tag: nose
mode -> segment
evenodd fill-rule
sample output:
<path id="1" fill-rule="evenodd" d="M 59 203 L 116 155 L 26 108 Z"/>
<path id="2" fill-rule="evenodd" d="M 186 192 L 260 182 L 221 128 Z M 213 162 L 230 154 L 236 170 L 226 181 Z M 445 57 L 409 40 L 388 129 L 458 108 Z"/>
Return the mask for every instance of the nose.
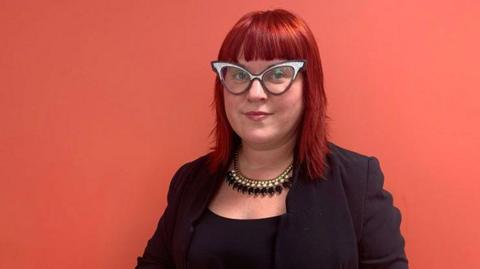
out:
<path id="1" fill-rule="evenodd" d="M 267 94 L 261 83 L 258 79 L 254 79 L 251 84 L 249 89 L 247 91 L 247 99 L 250 101 L 254 101 L 263 100 L 267 98 Z"/>

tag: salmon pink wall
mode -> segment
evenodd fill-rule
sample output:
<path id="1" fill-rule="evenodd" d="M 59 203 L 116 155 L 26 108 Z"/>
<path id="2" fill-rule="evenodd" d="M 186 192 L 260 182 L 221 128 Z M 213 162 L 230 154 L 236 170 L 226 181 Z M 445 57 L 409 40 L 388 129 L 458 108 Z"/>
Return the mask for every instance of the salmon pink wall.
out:
<path id="1" fill-rule="evenodd" d="M 0 268 L 133 268 L 166 204 L 166 191 L 172 174 L 183 163 L 207 152 L 211 141 L 208 136 L 214 122 L 211 107 L 214 74 L 208 64 L 216 55 L 225 34 L 241 15 L 252 10 L 281 7 L 300 14 L 310 25 L 317 38 L 324 67 L 331 120 L 331 140 L 339 145 L 380 159 L 386 180 L 385 187 L 394 194 L 395 203 L 403 212 L 402 230 L 406 239 L 406 250 L 412 268 L 446 269 L 457 268 L 480 268 L 478 256 L 480 247 L 480 135 L 479 118 L 480 4 L 474 0 L 428 1 L 347 1 L 175 1 L 26 1 L 4 0 L 0 5 Z"/>

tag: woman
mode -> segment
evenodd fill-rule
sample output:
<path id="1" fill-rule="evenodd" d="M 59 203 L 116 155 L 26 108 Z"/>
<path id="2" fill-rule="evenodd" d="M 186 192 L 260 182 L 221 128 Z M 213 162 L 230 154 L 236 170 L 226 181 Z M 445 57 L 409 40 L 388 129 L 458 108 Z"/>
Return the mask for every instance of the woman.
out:
<path id="1" fill-rule="evenodd" d="M 326 101 L 321 64 L 317 46 L 311 31 L 302 19 L 285 10 L 251 12 L 238 21 L 225 38 L 216 61 L 212 62 L 212 68 L 216 72 L 215 99 L 217 123 L 214 130 L 216 145 L 210 153 L 182 166 L 173 177 L 168 192 L 168 205 L 136 268 L 332 268 L 409 268 L 404 249 L 404 240 L 400 232 L 400 211 L 393 206 L 392 196 L 383 189 L 383 176 L 377 159 L 344 149 L 327 140 L 326 115 Z"/>

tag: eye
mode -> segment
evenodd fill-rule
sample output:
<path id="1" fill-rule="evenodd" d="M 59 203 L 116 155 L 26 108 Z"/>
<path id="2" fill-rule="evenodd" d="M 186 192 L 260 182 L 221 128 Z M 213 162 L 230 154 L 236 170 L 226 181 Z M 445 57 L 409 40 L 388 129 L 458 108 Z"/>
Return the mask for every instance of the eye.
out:
<path id="1" fill-rule="evenodd" d="M 238 71 L 233 74 L 233 78 L 236 80 L 238 80 L 242 81 L 248 79 L 248 77 L 247 73 L 241 70 L 236 70 Z"/>
<path id="2" fill-rule="evenodd" d="M 285 77 L 285 75 L 284 71 L 280 68 L 275 68 L 273 71 L 272 75 L 273 79 L 280 79 L 284 77 Z"/>
<path id="3" fill-rule="evenodd" d="M 224 68 L 225 75 L 224 76 L 226 81 L 229 81 L 233 83 L 245 83 L 249 81 L 250 79 L 249 74 L 243 70 L 239 68 L 231 66 L 227 66 L 229 67 Z"/>
<path id="4" fill-rule="evenodd" d="M 277 67 L 272 69 L 265 74 L 265 78 L 264 78 L 267 82 L 274 83 L 282 83 L 287 82 L 292 79 L 293 75 L 293 68 L 292 68 L 288 66 L 280 66 L 282 67 Z"/>

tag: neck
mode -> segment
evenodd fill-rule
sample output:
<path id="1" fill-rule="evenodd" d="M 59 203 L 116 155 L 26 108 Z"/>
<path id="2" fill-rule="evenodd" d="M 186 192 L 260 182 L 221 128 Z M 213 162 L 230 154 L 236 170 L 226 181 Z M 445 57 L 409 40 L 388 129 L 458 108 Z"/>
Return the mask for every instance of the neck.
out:
<path id="1" fill-rule="evenodd" d="M 259 179 L 264 179 L 273 178 L 279 175 L 293 160 L 296 137 L 294 135 L 285 141 L 276 145 L 257 145 L 242 141 L 239 151 L 238 163 L 240 171 L 246 176 Z"/>

